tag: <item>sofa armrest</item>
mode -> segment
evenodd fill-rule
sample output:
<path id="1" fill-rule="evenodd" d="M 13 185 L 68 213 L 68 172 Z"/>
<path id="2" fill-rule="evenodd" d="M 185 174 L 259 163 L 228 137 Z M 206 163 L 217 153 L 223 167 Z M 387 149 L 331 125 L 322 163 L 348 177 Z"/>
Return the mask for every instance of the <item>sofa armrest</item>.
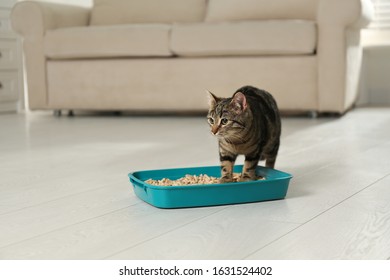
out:
<path id="1" fill-rule="evenodd" d="M 13 29 L 23 37 L 24 64 L 27 82 L 28 96 L 28 104 L 30 109 L 46 109 L 49 101 L 47 89 L 47 79 L 46 58 L 44 54 L 44 35 L 47 30 L 65 27 L 80 26 L 87 26 L 89 22 L 90 9 L 74 6 L 32 1 L 26 1 L 24 2 L 18 2 L 13 8 L 11 15 L 11 22 Z"/>
<path id="2" fill-rule="evenodd" d="M 317 23 L 320 25 L 337 25 L 343 27 L 362 28 L 368 25 L 372 21 L 374 14 L 374 9 L 372 4 L 370 0 L 319 0 L 317 11 Z"/>
<path id="3" fill-rule="evenodd" d="M 55 29 L 63 27 L 80 26 L 85 26 L 89 24 L 90 9 L 82 7 L 44 2 L 26 1 L 24 2 L 18 2 L 13 8 L 11 15 L 11 23 L 14 30 L 21 35 L 26 38 L 33 36 L 37 36 L 41 37 L 45 34 L 46 30 Z"/>
<path id="4" fill-rule="evenodd" d="M 373 17 L 373 6 L 370 0 L 319 0 L 317 10 L 318 40 L 317 46 L 318 68 L 318 106 L 320 111 L 336 111 L 342 113 L 349 108 L 356 102 L 362 55 L 360 44 L 360 29 L 367 25 Z"/>

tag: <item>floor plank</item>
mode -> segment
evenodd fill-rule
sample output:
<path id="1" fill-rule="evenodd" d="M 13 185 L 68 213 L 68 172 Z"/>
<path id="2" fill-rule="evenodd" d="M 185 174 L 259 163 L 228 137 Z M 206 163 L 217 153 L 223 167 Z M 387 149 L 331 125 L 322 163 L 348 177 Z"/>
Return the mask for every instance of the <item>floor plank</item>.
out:
<path id="1" fill-rule="evenodd" d="M 140 203 L 121 210 L 110 212 L 86 221 L 52 231 L 33 238 L 24 240 L 17 243 L 0 248 L 0 258 L 15 259 L 101 259 L 120 251 L 124 248 L 130 247 L 143 242 L 197 220 L 211 214 L 223 210 L 223 207 L 218 207 L 187 209 L 182 209 L 171 211 L 162 211 L 144 203 Z"/>
<path id="2" fill-rule="evenodd" d="M 170 210 L 157 209 L 142 202 L 133 193 L 127 177 L 128 172 L 137 170 L 218 164 L 216 140 L 210 135 L 205 119 L 201 117 L 82 116 L 54 118 L 51 114 L 41 112 L 15 115 L 0 115 L 0 259 L 87 259 L 122 258 L 179 259 L 304 258 L 389 259 L 389 240 L 388 191 L 390 168 L 390 110 L 386 108 L 364 108 L 354 110 L 341 118 L 326 118 L 312 119 L 293 117 L 283 119 L 282 144 L 276 167 L 294 175 L 286 200 L 239 205 Z M 237 163 L 244 162 L 241 156 Z"/>
<path id="3" fill-rule="evenodd" d="M 65 197 L 29 207 L 6 214 L 0 215 L 1 222 L 0 227 L 0 247 L 2 247 L 25 240 L 75 224 L 86 221 L 90 219 L 123 209 L 141 202 L 129 191 L 128 184 L 115 184 Z"/>
<path id="4" fill-rule="evenodd" d="M 390 205 L 389 201 L 390 193 L 390 174 L 383 178 L 356 194 L 347 198 L 327 211 L 306 222 L 282 237 L 276 240 L 254 253 L 248 256 L 248 259 L 388 259 L 390 255 Z"/>
<path id="5" fill-rule="evenodd" d="M 235 205 L 201 219 L 148 241 L 124 250 L 108 257 L 111 259 L 241 259 L 253 252 L 254 248 L 263 246 L 272 240 L 277 236 L 284 234 L 297 226 L 297 224 L 274 221 L 259 211 L 253 211 L 251 205 Z"/>

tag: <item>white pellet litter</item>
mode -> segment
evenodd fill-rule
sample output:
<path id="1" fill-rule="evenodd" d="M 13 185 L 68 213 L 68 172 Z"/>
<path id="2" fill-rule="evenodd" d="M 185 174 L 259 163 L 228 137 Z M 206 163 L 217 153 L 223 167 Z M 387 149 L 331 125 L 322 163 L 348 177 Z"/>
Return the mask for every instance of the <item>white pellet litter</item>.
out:
<path id="1" fill-rule="evenodd" d="M 195 175 L 191 175 L 187 174 L 185 176 L 175 180 L 167 179 L 169 178 L 164 178 L 160 180 L 156 180 L 150 179 L 146 180 L 145 182 L 152 185 L 161 186 L 181 186 L 192 185 L 213 184 L 219 184 L 219 178 L 211 176 L 209 176 L 205 174 Z M 237 182 L 239 178 L 242 175 L 239 173 L 234 173 L 233 176 L 233 182 Z M 256 178 L 258 179 L 256 180 L 264 180 L 264 178 L 260 176 Z"/>

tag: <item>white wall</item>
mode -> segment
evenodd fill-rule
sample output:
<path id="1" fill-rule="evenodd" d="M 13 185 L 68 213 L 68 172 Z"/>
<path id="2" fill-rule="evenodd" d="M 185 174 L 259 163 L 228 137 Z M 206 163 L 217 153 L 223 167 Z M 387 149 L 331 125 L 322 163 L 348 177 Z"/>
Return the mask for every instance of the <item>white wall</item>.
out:
<path id="1" fill-rule="evenodd" d="M 379 105 L 390 105 L 390 45 L 388 46 L 372 46 L 364 48 L 364 73 L 362 87 L 362 91 L 365 95 L 366 100 L 365 101 L 366 104 Z"/>
<path id="2" fill-rule="evenodd" d="M 360 95 L 358 103 L 360 105 L 366 104 L 377 105 L 390 105 L 390 30 L 363 30 L 362 33 L 363 59 L 362 71 L 360 87 Z"/>

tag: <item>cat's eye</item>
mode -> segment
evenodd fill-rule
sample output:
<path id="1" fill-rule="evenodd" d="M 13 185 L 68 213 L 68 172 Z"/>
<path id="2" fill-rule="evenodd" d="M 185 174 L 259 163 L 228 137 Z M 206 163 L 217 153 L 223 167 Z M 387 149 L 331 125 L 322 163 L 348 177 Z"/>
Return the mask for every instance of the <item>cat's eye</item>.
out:
<path id="1" fill-rule="evenodd" d="M 214 119 L 210 117 L 209 119 L 208 117 L 208 121 L 212 126 L 214 123 Z"/>
<path id="2" fill-rule="evenodd" d="M 228 123 L 228 119 L 224 118 L 222 118 L 220 122 L 222 125 L 226 125 Z"/>

